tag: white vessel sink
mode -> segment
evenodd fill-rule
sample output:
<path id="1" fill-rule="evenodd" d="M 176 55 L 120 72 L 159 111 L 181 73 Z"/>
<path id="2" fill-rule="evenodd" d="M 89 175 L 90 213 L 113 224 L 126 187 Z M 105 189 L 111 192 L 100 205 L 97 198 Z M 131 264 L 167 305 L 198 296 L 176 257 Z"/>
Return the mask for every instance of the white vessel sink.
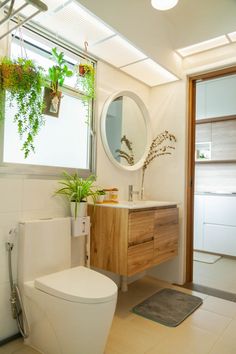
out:
<path id="1" fill-rule="evenodd" d="M 107 207 L 122 208 L 133 209 L 150 208 L 155 207 L 170 206 L 177 205 L 177 203 L 175 202 L 162 201 L 148 200 L 141 200 L 143 201 L 138 200 L 136 201 L 131 201 L 133 202 L 125 201 L 119 201 L 119 203 L 108 203 L 98 204 L 101 206 Z"/>

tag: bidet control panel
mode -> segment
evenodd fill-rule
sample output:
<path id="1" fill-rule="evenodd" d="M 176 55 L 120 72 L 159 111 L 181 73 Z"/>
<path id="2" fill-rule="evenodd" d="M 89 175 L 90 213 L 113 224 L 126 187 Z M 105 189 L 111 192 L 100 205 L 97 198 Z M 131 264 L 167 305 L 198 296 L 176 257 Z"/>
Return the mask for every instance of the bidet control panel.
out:
<path id="1" fill-rule="evenodd" d="M 78 237 L 88 235 L 90 231 L 90 217 L 88 216 L 84 217 L 71 218 L 71 233 L 72 237 Z"/>

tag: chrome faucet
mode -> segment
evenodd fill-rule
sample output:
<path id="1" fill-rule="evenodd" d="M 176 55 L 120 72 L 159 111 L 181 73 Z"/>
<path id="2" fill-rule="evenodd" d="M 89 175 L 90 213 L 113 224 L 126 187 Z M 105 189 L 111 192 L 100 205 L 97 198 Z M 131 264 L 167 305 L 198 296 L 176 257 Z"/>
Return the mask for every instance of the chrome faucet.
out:
<path id="1" fill-rule="evenodd" d="M 128 201 L 131 202 L 133 201 L 133 195 L 135 194 L 139 195 L 139 191 L 134 191 L 133 189 L 133 185 L 129 185 L 128 188 Z"/>

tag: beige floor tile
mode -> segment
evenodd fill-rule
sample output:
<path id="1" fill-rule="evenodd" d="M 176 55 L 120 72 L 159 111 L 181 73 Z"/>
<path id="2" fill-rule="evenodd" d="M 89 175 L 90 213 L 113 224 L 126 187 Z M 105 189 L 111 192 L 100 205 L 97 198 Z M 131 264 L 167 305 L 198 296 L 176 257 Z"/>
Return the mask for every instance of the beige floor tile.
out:
<path id="1" fill-rule="evenodd" d="M 193 283 L 199 284 L 213 288 L 234 293 L 236 293 L 236 284 L 235 280 L 236 266 L 236 260 L 228 258 L 222 257 L 220 260 L 213 264 L 209 264 L 201 262 L 194 262 L 193 271 Z"/>
<path id="2" fill-rule="evenodd" d="M 132 353 L 139 354 L 143 354 L 149 349 L 158 344 L 161 340 L 167 336 L 169 332 L 169 328 L 161 325 L 157 323 L 146 319 L 136 315 L 132 315 L 134 316 L 128 320 L 116 318 L 113 322 L 112 328 L 109 336 L 106 351 L 107 354 L 114 353 L 130 354 Z"/>
<path id="3" fill-rule="evenodd" d="M 168 336 L 161 340 L 159 344 L 158 344 L 150 350 L 144 353 L 146 354 L 207 354 L 212 348 L 217 339 L 217 336 L 209 332 L 196 327 L 184 324 L 182 324 L 174 329 Z"/>
<path id="4" fill-rule="evenodd" d="M 39 352 L 35 350 L 34 349 L 27 346 L 25 346 L 11 353 L 14 354 L 39 354 Z"/>
<path id="5" fill-rule="evenodd" d="M 190 316 L 186 319 L 185 324 L 188 325 L 194 326 L 210 332 L 214 334 L 219 335 L 223 332 L 232 320 L 228 317 L 225 317 L 221 315 L 219 315 L 215 313 L 200 309 L 198 309 Z"/>
<path id="6" fill-rule="evenodd" d="M 233 318 L 236 316 L 236 303 L 234 302 L 227 301 L 222 299 L 210 296 L 205 300 L 204 299 L 203 306 L 202 304 L 201 308 L 208 311 L 214 312 L 218 314 L 226 317 Z"/>
<path id="7" fill-rule="evenodd" d="M 15 340 L 1 347 L 0 348 L 0 354 L 10 354 L 14 351 L 19 350 L 17 349 L 23 348 L 21 347 L 25 344 L 23 344 L 23 340 L 22 339 L 19 339 Z"/>
<path id="8" fill-rule="evenodd" d="M 236 320 L 232 320 L 231 322 L 223 333 L 223 334 L 219 340 L 217 341 L 212 350 L 210 353 L 213 354 L 235 354 L 236 352 L 236 338 L 235 340 L 236 334 Z"/>
<path id="9" fill-rule="evenodd" d="M 209 353 L 210 354 L 234 354 L 236 353 L 236 349 L 234 344 L 233 346 L 227 343 L 225 343 L 221 341 L 220 341 L 216 343 L 213 348 Z"/>

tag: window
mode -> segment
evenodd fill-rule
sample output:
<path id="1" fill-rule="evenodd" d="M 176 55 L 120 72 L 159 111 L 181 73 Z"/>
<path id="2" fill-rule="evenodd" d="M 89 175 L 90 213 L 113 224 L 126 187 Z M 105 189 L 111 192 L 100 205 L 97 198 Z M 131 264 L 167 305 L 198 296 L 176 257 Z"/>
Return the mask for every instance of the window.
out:
<path id="1" fill-rule="evenodd" d="M 93 109 L 91 100 L 87 103 L 81 99 L 83 94 L 74 89 L 76 82 L 76 77 L 74 76 L 65 80 L 65 84 L 62 90 L 63 95 L 60 108 L 60 114 L 58 118 L 45 115 L 45 124 L 41 129 L 34 142 L 35 149 L 35 153 L 30 153 L 26 160 L 21 149 L 22 144 L 17 131 L 17 125 L 14 123 L 15 107 L 10 107 L 6 105 L 4 126 L 3 161 L 3 166 L 10 168 L 17 166 L 18 171 L 28 173 L 28 170 L 43 174 L 57 174 L 66 168 L 67 169 L 83 170 L 83 175 L 88 175 L 93 169 Z M 51 48 L 56 47 L 65 53 L 65 57 L 71 70 L 76 63 L 81 62 L 81 57 L 76 54 L 47 41 L 33 38 L 27 35 L 24 38 L 23 49 L 21 39 L 13 38 L 11 48 L 11 55 L 16 58 L 24 55 L 26 50 L 27 57 L 33 60 L 47 71 L 50 66 L 54 64 L 51 58 Z"/>

